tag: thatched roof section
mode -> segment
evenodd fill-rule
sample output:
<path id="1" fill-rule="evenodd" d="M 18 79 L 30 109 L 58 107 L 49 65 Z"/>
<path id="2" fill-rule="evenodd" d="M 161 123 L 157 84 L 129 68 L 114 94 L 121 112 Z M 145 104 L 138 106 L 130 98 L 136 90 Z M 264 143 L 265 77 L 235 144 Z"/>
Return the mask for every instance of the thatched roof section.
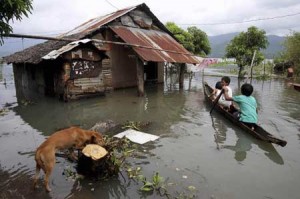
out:
<path id="1" fill-rule="evenodd" d="M 15 63 L 17 64 L 22 63 L 26 63 L 37 64 L 41 62 L 42 61 L 42 57 L 46 55 L 50 52 L 55 49 L 58 49 L 67 44 L 71 42 L 67 41 L 56 41 L 50 40 L 52 41 L 48 41 L 25 49 L 25 50 L 18 52 L 17 52 L 9 56 L 3 58 L 6 63 Z"/>

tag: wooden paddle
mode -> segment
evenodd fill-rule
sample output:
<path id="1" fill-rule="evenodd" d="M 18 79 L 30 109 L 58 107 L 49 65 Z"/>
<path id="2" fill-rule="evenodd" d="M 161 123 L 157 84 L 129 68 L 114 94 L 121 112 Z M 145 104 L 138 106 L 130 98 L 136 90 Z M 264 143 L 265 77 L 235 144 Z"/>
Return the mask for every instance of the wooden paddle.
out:
<path id="1" fill-rule="evenodd" d="M 220 93 L 217 98 L 216 98 L 212 108 L 211 107 L 210 113 L 210 115 L 218 102 L 220 98 L 224 92 L 224 89 L 222 89 Z"/>

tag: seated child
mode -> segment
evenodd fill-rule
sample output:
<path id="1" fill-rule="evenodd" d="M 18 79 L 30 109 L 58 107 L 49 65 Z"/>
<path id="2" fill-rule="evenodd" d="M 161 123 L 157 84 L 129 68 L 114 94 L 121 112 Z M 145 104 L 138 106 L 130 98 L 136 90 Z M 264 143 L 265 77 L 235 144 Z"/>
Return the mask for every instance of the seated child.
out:
<path id="1" fill-rule="evenodd" d="M 242 95 L 235 96 L 231 97 L 228 96 L 228 90 L 225 86 L 223 87 L 224 91 L 224 95 L 226 100 L 235 102 L 239 105 L 240 109 L 240 116 L 239 121 L 243 122 L 246 125 L 253 130 L 254 130 L 257 125 L 258 118 L 257 111 L 257 104 L 256 99 L 252 96 L 251 95 L 253 91 L 253 86 L 250 84 L 246 83 L 242 85 L 241 90 Z"/>
<path id="2" fill-rule="evenodd" d="M 223 88 L 227 88 L 227 93 L 229 97 L 232 97 L 232 90 L 229 85 L 230 85 L 230 81 L 231 81 L 230 77 L 226 76 L 223 76 L 221 79 L 222 86 Z M 220 98 L 218 102 L 218 104 L 222 106 L 224 109 L 229 110 L 230 110 L 230 108 L 232 104 L 232 102 L 225 99 L 225 95 L 223 94 Z"/>
<path id="3" fill-rule="evenodd" d="M 221 93 L 222 87 L 221 81 L 218 81 L 215 86 L 215 88 L 211 94 L 210 97 L 212 100 L 215 100 L 219 95 Z"/>

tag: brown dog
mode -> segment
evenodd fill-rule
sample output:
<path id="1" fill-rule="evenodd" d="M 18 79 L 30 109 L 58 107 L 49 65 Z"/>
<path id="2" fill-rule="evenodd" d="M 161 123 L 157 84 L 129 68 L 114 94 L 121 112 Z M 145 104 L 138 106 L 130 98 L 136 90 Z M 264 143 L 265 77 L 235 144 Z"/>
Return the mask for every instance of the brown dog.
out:
<path id="1" fill-rule="evenodd" d="M 104 141 L 102 135 L 98 132 L 87 130 L 82 129 L 78 127 L 72 127 L 58 131 L 53 134 L 45 141 L 38 147 L 35 155 L 36 167 L 36 173 L 34 177 L 34 188 L 38 187 L 37 186 L 37 181 L 39 177 L 40 169 L 44 170 L 45 176 L 45 180 L 44 184 L 46 189 L 49 193 L 51 190 L 48 183 L 49 181 L 49 177 L 54 167 L 56 161 L 55 157 L 55 153 L 57 150 L 70 149 L 74 148 L 79 149 L 83 149 L 86 144 L 98 144 L 102 146 L 104 145 Z"/>

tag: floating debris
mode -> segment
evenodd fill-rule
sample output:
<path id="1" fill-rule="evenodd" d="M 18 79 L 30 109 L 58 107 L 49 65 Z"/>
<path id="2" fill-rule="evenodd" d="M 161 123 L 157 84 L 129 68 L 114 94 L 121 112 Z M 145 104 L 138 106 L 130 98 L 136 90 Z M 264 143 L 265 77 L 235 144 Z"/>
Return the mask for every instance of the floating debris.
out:
<path id="1" fill-rule="evenodd" d="M 116 135 L 113 137 L 121 138 L 125 137 L 129 139 L 131 141 L 135 143 L 142 144 L 144 144 L 150 141 L 154 141 L 160 137 L 158 136 L 146 133 L 132 129 L 129 129 Z"/>
<path id="2" fill-rule="evenodd" d="M 0 109 L 0 116 L 3 116 L 8 113 L 9 110 L 6 108 L 2 108 L 4 109 Z"/>

